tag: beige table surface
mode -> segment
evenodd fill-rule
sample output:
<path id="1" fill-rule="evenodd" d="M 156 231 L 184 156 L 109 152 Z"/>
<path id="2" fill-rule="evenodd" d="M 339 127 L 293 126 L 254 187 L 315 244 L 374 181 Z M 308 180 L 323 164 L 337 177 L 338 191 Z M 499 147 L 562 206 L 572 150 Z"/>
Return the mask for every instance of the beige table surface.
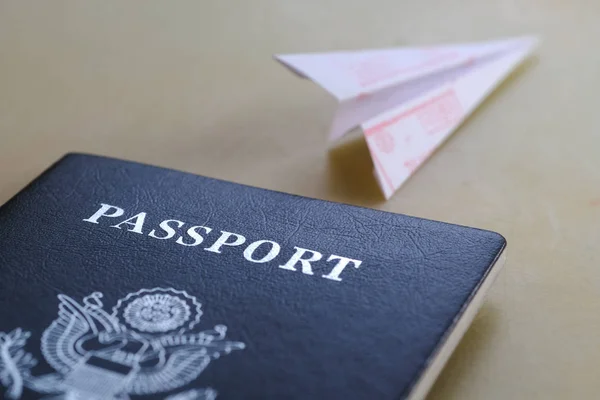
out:
<path id="1" fill-rule="evenodd" d="M 597 93 L 600 88 L 600 56 L 596 46 L 600 36 L 600 2 L 578 0 L 430 1 L 265 1 L 15 1 L 0 1 L 0 203 L 7 200 L 52 162 L 68 151 L 84 151 L 145 162 L 272 189 L 496 230 L 508 237 L 508 262 L 474 323 L 432 390 L 430 399 L 597 399 L 600 388 L 600 122 Z M 383 201 L 371 173 L 372 165 L 361 136 L 329 148 L 326 139 L 334 105 L 329 96 L 310 82 L 299 80 L 270 59 L 273 53 L 367 48 L 490 39 L 537 32 L 545 40 L 535 56 L 500 87 L 434 157 L 388 202 Z"/>

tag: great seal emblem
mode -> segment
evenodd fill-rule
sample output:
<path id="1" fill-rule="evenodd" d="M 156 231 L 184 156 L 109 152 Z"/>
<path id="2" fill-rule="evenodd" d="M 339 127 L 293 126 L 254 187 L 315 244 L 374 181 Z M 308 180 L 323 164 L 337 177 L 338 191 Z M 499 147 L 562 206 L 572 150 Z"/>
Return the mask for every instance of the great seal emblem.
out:
<path id="1" fill-rule="evenodd" d="M 59 294 L 58 317 L 42 334 L 41 351 L 47 363 L 58 372 L 40 376 L 32 376 L 31 371 L 38 361 L 24 349 L 31 334 L 20 327 L 8 333 L 0 332 L 0 381 L 7 389 L 5 396 L 10 399 L 20 399 L 25 387 L 53 398 L 101 400 L 108 399 L 126 399 L 130 396 L 171 392 L 188 384 L 198 377 L 211 361 L 235 350 L 242 350 L 246 346 L 242 342 L 225 340 L 227 326 L 217 325 L 212 330 L 195 331 L 202 315 L 202 307 L 195 297 L 185 292 L 171 288 L 140 289 L 120 299 L 109 314 L 102 303 L 102 293 L 95 292 L 85 297 L 81 303 L 63 294 Z M 217 394 L 212 388 L 190 390 L 170 395 L 170 399 L 215 399 Z"/>
<path id="2" fill-rule="evenodd" d="M 200 320 L 202 313 L 200 305 L 195 298 L 182 291 L 176 291 L 172 289 L 164 289 L 157 288 L 149 290 L 145 289 L 128 295 L 123 299 L 119 300 L 117 304 L 113 309 L 113 317 L 122 318 L 130 328 L 139 332 L 160 333 L 170 332 L 181 328 L 188 324 L 184 329 L 192 329 Z"/>

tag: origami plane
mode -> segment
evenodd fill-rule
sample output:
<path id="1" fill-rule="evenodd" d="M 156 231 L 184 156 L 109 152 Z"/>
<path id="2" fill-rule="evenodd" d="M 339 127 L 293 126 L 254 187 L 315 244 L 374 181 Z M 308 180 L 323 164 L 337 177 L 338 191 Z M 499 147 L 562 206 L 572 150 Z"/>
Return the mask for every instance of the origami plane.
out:
<path id="1" fill-rule="evenodd" d="M 393 194 L 461 124 L 488 95 L 532 52 L 539 42 L 536 37 L 527 36 L 496 41 L 425 47 L 381 49 L 376 50 L 276 55 L 275 59 L 300 76 L 312 80 L 333 95 L 339 103 L 330 131 L 330 141 L 337 140 L 356 127 L 362 128 L 374 165 L 374 173 L 385 198 L 389 199 Z"/>

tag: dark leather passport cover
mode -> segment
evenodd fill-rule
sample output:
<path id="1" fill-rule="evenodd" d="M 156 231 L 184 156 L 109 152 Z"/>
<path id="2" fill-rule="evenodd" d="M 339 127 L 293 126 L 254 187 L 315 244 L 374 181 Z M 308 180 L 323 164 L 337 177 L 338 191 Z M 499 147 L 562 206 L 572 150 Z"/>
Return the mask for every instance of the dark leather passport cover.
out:
<path id="1" fill-rule="evenodd" d="M 6 398 L 36 399 L 55 395 L 96 393 L 98 398 L 209 399 L 406 399 L 481 285 L 505 246 L 505 239 L 492 232 L 255 188 L 152 166 L 91 155 L 68 154 L 0 208 L 0 311 L 1 389 Z M 299 252 L 302 259 L 323 255 L 303 272 L 302 261 L 284 267 Z M 196 238 L 186 233 L 192 226 L 203 242 L 193 247 Z M 350 260 L 338 275 L 331 270 L 346 258 Z M 164 220 L 177 220 L 169 225 L 174 233 L 159 227 Z"/>

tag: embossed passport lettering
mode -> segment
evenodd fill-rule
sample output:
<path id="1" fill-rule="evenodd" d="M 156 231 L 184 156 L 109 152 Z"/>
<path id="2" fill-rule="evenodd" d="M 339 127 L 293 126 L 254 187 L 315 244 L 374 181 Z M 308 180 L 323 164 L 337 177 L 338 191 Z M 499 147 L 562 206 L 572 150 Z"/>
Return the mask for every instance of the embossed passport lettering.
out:
<path id="1" fill-rule="evenodd" d="M 395 399 L 423 399 L 472 319 L 502 262 L 505 240 L 493 232 L 270 191 L 157 167 L 92 155 L 69 154 L 57 162 L 0 208 L 0 393 L 7 399 Z"/>

